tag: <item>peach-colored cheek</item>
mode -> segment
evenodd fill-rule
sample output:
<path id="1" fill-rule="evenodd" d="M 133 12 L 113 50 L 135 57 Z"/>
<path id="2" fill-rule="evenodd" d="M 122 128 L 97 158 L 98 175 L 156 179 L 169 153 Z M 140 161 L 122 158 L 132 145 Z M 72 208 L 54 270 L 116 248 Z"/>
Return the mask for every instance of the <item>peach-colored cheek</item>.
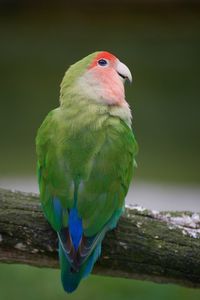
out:
<path id="1" fill-rule="evenodd" d="M 102 96 L 107 103 L 112 105 L 119 105 L 123 103 L 124 103 L 125 99 L 124 92 L 124 86 L 122 81 L 116 71 L 112 68 L 107 67 L 109 68 L 97 68 L 94 73 L 95 76 L 98 80 L 101 87 Z"/>

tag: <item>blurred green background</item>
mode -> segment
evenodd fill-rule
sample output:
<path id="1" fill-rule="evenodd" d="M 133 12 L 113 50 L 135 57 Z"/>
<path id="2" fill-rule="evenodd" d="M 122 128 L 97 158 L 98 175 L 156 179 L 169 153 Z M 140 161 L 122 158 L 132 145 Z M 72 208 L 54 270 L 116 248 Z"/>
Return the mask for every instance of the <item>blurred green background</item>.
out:
<path id="1" fill-rule="evenodd" d="M 37 129 L 47 113 L 58 105 L 59 85 L 66 68 L 79 59 L 96 50 L 107 50 L 115 54 L 131 69 L 134 77 L 134 85 L 126 87 L 127 98 L 133 111 L 133 126 L 140 148 L 136 178 L 140 181 L 198 186 L 200 182 L 200 82 L 200 6 L 194 1 L 139 1 L 75 1 L 74 6 L 69 2 L 60 1 L 57 6 L 52 0 L 47 4 L 36 1 L 0 1 L 0 99 L 1 103 L 0 116 L 0 178 L 12 176 L 35 176 L 35 150 L 34 141 Z M 95 299 L 169 299 L 200 299 L 200 290 L 186 289 L 170 285 L 160 285 L 130 280 L 106 278 L 92 276 L 82 283 L 77 293 L 71 296 L 66 295 L 62 290 L 59 279 L 59 271 L 41 269 L 25 266 L 6 265 L 0 264 L 0 300 L 25 299 L 87 299 L 91 296 Z"/>

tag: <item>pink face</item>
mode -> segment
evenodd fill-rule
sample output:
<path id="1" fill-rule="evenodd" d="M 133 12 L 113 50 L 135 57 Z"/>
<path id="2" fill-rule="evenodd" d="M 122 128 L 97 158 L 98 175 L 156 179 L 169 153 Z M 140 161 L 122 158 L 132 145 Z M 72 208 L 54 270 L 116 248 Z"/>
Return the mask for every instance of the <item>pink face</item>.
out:
<path id="1" fill-rule="evenodd" d="M 102 101 L 110 105 L 120 105 L 125 102 L 124 87 L 124 82 L 127 77 L 131 80 L 131 76 L 130 72 L 126 66 L 119 61 L 120 60 L 110 53 L 105 51 L 97 54 L 97 55 L 89 66 L 88 71 L 92 78 L 91 86 L 96 88 L 97 94 Z"/>

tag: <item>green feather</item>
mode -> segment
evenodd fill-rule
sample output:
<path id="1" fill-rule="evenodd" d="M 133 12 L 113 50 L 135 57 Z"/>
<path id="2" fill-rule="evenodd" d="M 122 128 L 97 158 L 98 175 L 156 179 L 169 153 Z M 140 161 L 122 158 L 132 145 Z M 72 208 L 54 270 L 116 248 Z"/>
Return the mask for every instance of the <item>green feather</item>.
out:
<path id="1" fill-rule="evenodd" d="M 128 107 L 109 105 L 90 99 L 80 88 L 77 81 L 84 73 L 97 53 L 93 53 L 69 68 L 65 75 L 61 84 L 60 101 L 60 107 L 50 112 L 45 119 L 38 131 L 36 139 L 36 148 L 38 159 L 37 168 L 41 202 L 46 217 L 54 230 L 58 232 L 60 248 L 60 258 L 63 286 L 66 291 L 71 292 L 76 288 L 82 278 L 90 273 L 95 262 L 100 254 L 101 243 L 106 231 L 115 227 L 124 207 L 124 200 L 130 184 L 136 164 L 135 159 L 138 149 L 136 141 L 131 128 L 131 120 Z M 69 232 L 70 224 L 68 213 L 72 208 L 76 209 L 78 217 L 81 221 L 81 235 L 83 225 L 83 243 L 78 249 L 80 256 L 79 266 L 74 255 Z"/>
<path id="2" fill-rule="evenodd" d="M 80 215 L 83 219 L 85 234 L 89 236 L 97 233 L 108 220 L 116 209 L 122 207 L 133 173 L 134 158 L 137 152 L 137 144 L 130 128 L 120 118 L 111 116 L 108 112 L 100 115 L 96 112 L 95 117 L 85 110 L 81 111 L 77 105 L 77 113 L 76 117 L 70 117 L 71 112 L 62 107 L 53 111 L 49 114 L 39 130 L 37 138 L 37 151 L 39 160 L 38 164 L 40 169 L 39 183 L 42 202 L 45 210 L 47 210 L 47 216 L 51 215 L 50 211 L 52 206 L 45 204 L 52 201 L 52 196 L 58 197 L 61 201 L 63 208 L 71 208 L 74 203 L 74 185 L 78 184 L 78 210 Z M 82 113 L 87 116 L 82 119 L 82 124 L 78 123 Z M 57 227 L 51 217 L 50 222 L 56 230 Z M 101 123 L 101 127 L 96 125 L 97 122 Z"/>
<path id="3" fill-rule="evenodd" d="M 58 231 L 62 225 L 67 225 L 68 220 L 67 209 L 72 208 L 74 204 L 75 185 L 76 186 L 78 195 L 77 204 L 79 214 L 83 221 L 84 232 L 86 236 L 91 236 L 97 233 L 107 222 L 113 213 L 124 206 L 124 200 L 133 174 L 134 160 L 138 147 L 132 131 L 130 127 L 130 120 L 124 119 L 124 108 L 119 106 L 110 106 L 84 97 L 81 92 L 76 89 L 76 79 L 82 75 L 96 54 L 95 52 L 69 68 L 65 75 L 61 85 L 60 107 L 50 112 L 39 129 L 36 140 L 36 144 L 38 159 L 38 177 L 42 204 L 46 215 L 53 228 Z M 52 207 L 52 202 L 55 196 L 59 199 L 63 208 L 64 214 L 61 224 L 57 222 Z"/>

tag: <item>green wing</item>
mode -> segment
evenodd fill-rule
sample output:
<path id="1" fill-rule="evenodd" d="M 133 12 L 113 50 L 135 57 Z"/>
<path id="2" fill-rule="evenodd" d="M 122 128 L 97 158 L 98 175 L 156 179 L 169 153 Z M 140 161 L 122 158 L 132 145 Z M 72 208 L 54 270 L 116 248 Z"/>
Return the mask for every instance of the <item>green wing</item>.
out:
<path id="1" fill-rule="evenodd" d="M 83 128 L 81 132 L 75 131 L 71 135 L 68 125 L 62 125 L 68 122 L 66 122 L 61 125 L 58 109 L 51 112 L 47 117 L 39 130 L 36 141 L 38 160 L 38 176 L 42 206 L 46 216 L 52 226 L 56 231 L 60 231 L 64 227 L 68 227 L 68 212 L 73 207 L 76 201 L 79 216 L 81 217 L 83 224 L 83 231 L 86 236 L 92 236 L 100 232 L 105 225 L 113 216 L 117 211 L 119 216 L 124 206 L 124 201 L 133 174 L 134 164 L 134 159 L 137 152 L 137 144 L 131 129 L 121 120 L 115 117 L 110 117 L 101 130 L 91 133 L 89 129 Z"/>
<path id="2" fill-rule="evenodd" d="M 119 216 L 124 208 L 124 200 L 128 190 L 132 177 L 135 163 L 134 158 L 138 151 L 138 147 L 132 131 L 122 120 L 113 118 L 107 126 L 103 143 L 101 148 L 94 158 L 93 161 L 91 172 L 87 180 L 83 181 L 79 192 L 78 205 L 78 210 L 83 220 L 84 233 L 88 236 L 91 236 L 99 232 L 114 214 L 116 212 L 120 212 Z"/>
<path id="3" fill-rule="evenodd" d="M 59 110 L 55 109 L 48 114 L 38 131 L 36 139 L 36 150 L 38 158 L 37 165 L 38 180 L 40 192 L 40 197 L 44 213 L 50 223 L 55 231 L 60 231 L 63 226 L 67 226 L 68 222 L 68 208 L 72 206 L 73 198 L 74 194 L 73 187 L 73 183 L 69 172 L 67 172 L 67 158 L 65 162 L 60 154 L 60 151 L 62 143 L 59 139 L 58 131 L 60 131 L 59 122 L 57 121 L 57 117 Z M 63 208 L 58 207 L 57 202 L 58 198 Z"/>

